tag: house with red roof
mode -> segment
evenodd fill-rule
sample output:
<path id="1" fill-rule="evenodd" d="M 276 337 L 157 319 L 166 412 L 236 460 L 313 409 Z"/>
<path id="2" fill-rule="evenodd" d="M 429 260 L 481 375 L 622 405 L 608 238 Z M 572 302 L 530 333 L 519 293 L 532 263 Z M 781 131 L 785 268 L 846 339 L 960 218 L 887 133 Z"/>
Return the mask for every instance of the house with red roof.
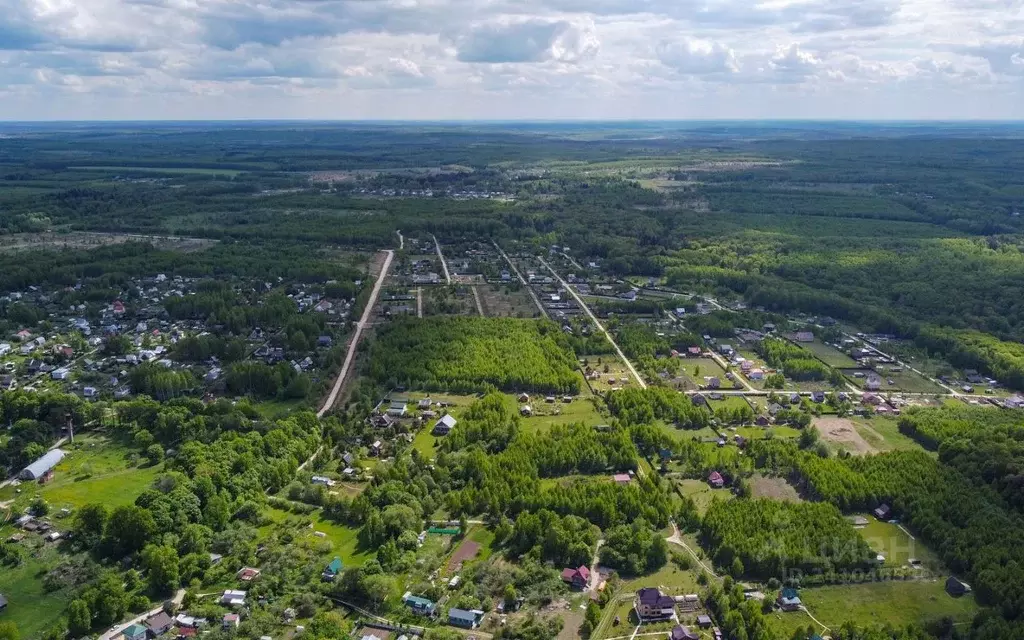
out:
<path id="1" fill-rule="evenodd" d="M 715 488 L 721 488 L 725 486 L 725 481 L 722 475 L 718 471 L 714 471 L 709 474 L 708 481 L 711 486 Z"/>
<path id="2" fill-rule="evenodd" d="M 588 586 L 591 573 L 588 567 L 582 565 L 575 569 L 571 568 L 567 568 L 562 571 L 561 576 L 562 580 L 574 588 L 579 590 L 583 590 Z"/>

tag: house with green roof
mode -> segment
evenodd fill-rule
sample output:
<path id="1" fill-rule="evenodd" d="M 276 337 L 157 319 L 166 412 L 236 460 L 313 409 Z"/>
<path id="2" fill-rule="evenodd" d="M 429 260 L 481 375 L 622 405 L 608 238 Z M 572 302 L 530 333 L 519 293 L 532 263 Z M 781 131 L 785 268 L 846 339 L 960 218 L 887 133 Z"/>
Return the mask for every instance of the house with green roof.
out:
<path id="1" fill-rule="evenodd" d="M 343 563 L 339 557 L 335 557 L 327 566 L 322 573 L 322 580 L 328 582 L 334 581 L 343 569 Z"/>
<path id="2" fill-rule="evenodd" d="M 436 609 L 436 604 L 431 600 L 421 597 L 412 595 L 411 592 L 406 592 L 402 598 L 403 603 L 414 613 L 418 615 L 428 616 L 432 617 Z"/>
<path id="3" fill-rule="evenodd" d="M 133 624 L 123 630 L 122 635 L 125 640 L 146 640 L 148 632 L 147 627 L 139 624 Z"/>

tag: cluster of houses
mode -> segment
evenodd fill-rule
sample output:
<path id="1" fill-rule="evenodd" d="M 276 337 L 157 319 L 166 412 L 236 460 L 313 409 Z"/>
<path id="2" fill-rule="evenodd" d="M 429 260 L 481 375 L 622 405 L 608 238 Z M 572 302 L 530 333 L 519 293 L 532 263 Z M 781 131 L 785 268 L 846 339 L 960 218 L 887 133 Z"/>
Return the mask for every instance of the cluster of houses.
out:
<path id="1" fill-rule="evenodd" d="M 447 610 L 447 621 L 449 625 L 466 629 L 475 629 L 479 627 L 485 615 L 483 610 L 468 610 L 452 607 Z M 438 605 L 430 599 L 414 595 L 410 591 L 402 595 L 402 602 L 408 611 L 415 615 L 434 618 L 438 613 Z"/>
<path id="2" fill-rule="evenodd" d="M 131 396 L 131 388 L 125 384 L 130 368 L 146 362 L 153 362 L 169 368 L 181 366 L 169 357 L 174 345 L 188 336 L 204 334 L 208 329 L 203 322 L 194 320 L 172 320 L 165 307 L 169 299 L 193 295 L 199 279 L 159 274 L 152 277 L 133 279 L 124 295 L 102 303 L 78 304 L 65 307 L 56 302 L 61 292 L 46 293 L 35 287 L 3 296 L 0 301 L 17 301 L 31 303 L 45 310 L 53 327 L 67 327 L 48 336 L 36 335 L 33 328 L 24 328 L 11 335 L 9 342 L 0 342 L 0 358 L 22 356 L 21 360 L 9 359 L 0 366 L 0 388 L 8 390 L 20 387 L 33 391 L 45 378 L 88 400 L 102 397 L 125 398 Z M 354 300 L 330 300 L 302 285 L 298 285 L 287 296 L 294 300 L 299 310 L 326 314 L 328 325 L 341 323 L 348 318 Z M 262 330 L 257 329 L 248 337 L 253 357 L 273 363 L 285 360 L 285 350 L 269 346 Z M 206 362 L 188 367 L 208 386 L 215 386 L 224 371 L 215 357 Z M 128 338 L 129 351 L 118 355 L 106 355 L 103 350 L 104 341 L 115 336 Z M 311 352 L 304 359 L 300 353 L 291 364 L 299 371 L 311 370 L 314 361 Z M 328 348 L 333 344 L 330 334 L 318 337 L 316 348 Z M 270 291 L 275 285 L 271 283 L 258 283 L 251 286 L 251 291 Z M 80 289 L 82 284 L 69 288 Z"/>

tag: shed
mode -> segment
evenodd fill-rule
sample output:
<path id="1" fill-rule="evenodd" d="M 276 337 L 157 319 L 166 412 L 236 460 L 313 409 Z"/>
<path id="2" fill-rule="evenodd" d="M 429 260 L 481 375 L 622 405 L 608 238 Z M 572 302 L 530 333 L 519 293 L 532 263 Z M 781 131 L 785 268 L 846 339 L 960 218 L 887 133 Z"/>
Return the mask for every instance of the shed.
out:
<path id="1" fill-rule="evenodd" d="M 34 462 L 29 465 L 19 474 L 19 478 L 23 480 L 37 480 L 55 467 L 65 457 L 66 453 L 60 449 L 52 449 Z"/>
<path id="2" fill-rule="evenodd" d="M 960 597 L 972 591 L 971 586 L 965 582 L 951 575 L 947 580 L 945 586 L 947 593 L 954 597 Z"/>

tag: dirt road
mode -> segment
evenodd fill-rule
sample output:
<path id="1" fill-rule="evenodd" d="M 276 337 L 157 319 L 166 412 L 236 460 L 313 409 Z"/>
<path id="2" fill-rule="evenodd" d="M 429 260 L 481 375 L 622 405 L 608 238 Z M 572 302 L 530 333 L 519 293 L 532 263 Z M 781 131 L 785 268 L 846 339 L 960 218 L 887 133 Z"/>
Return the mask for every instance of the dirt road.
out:
<path id="1" fill-rule="evenodd" d="M 452 281 L 450 273 L 440 245 L 437 240 L 438 239 L 432 233 L 432 237 L 435 244 L 436 251 L 441 263 L 446 283 L 446 284 L 451 285 Z"/>
<path id="2" fill-rule="evenodd" d="M 635 368 L 619 347 L 610 334 L 604 327 L 583 300 L 567 282 L 542 258 L 538 257 L 538 259 L 544 267 L 546 267 L 559 282 L 572 296 L 595 325 L 599 331 L 603 333 L 618 355 L 625 364 L 642 389 L 646 389 L 647 385 Z"/>
<path id="3" fill-rule="evenodd" d="M 542 315 L 549 317 L 545 308 L 544 308 L 536 294 L 522 275 L 510 258 L 500 247 L 496 242 L 492 242 L 497 250 L 509 265 L 512 271 L 523 286 L 524 286 Z"/>
<path id="4" fill-rule="evenodd" d="M 365 327 L 368 324 L 379 295 L 380 291 L 389 271 L 394 255 L 394 250 L 385 250 L 386 255 L 384 264 L 374 286 L 361 318 L 357 325 L 342 367 L 331 391 L 323 405 L 317 413 L 317 417 L 321 417 L 334 406 L 344 382 L 353 364 L 358 345 Z"/>

